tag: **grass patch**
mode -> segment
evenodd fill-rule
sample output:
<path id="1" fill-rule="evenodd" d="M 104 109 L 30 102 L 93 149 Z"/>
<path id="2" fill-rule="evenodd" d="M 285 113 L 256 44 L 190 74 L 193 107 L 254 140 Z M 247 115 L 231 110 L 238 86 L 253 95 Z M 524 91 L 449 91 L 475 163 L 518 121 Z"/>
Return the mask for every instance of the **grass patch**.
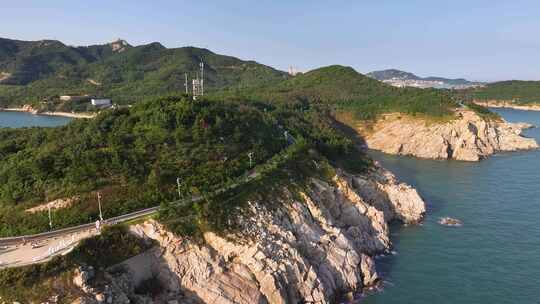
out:
<path id="1" fill-rule="evenodd" d="M 468 108 L 472 110 L 478 115 L 484 119 L 488 121 L 502 121 L 502 117 L 498 114 L 489 110 L 489 109 L 483 106 L 477 104 L 473 102 L 466 102 L 465 104 Z"/>

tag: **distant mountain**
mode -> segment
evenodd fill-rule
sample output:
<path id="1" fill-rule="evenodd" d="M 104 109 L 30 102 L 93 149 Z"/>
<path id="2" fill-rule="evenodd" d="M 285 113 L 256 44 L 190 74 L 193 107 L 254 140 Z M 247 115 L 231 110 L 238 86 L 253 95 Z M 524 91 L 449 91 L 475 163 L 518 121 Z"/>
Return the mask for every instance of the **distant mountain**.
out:
<path id="1" fill-rule="evenodd" d="M 118 40 L 107 44 L 76 47 L 66 45 L 61 42 L 52 40 L 30 41 L 23 41 L 0 38 L 0 107 L 7 104 L 36 103 L 45 100 L 57 99 L 59 95 L 72 94 L 81 95 L 85 94 L 111 97 L 115 103 L 131 103 L 148 97 L 171 94 L 178 94 L 184 92 L 184 73 L 191 79 L 196 77 L 200 62 L 205 62 L 205 89 L 209 92 L 226 88 L 231 89 L 262 85 L 286 79 L 289 74 L 253 61 L 246 61 L 233 57 L 216 54 L 206 49 L 193 47 L 167 48 L 157 42 L 138 46 L 132 46 L 124 40 Z"/>
<path id="2" fill-rule="evenodd" d="M 374 71 L 366 74 L 366 76 L 376 79 L 380 81 L 388 80 L 393 79 L 414 80 L 418 80 L 421 79 L 421 78 L 412 73 L 399 70 L 395 69 L 388 69 L 386 70 Z"/>
<path id="3" fill-rule="evenodd" d="M 395 86 L 402 87 L 409 86 L 427 88 L 425 87 L 442 88 L 467 88 L 482 85 L 484 83 L 476 82 L 472 82 L 462 78 L 454 79 L 439 77 L 420 77 L 412 73 L 394 69 L 384 70 L 371 72 L 365 75 L 370 77 L 390 84 Z"/>
<path id="4" fill-rule="evenodd" d="M 60 72 L 69 68 L 99 61 L 117 53 L 122 52 L 132 47 L 127 42 L 120 40 L 104 45 L 96 45 L 85 47 L 76 47 L 68 46 L 58 41 L 52 40 L 30 41 L 23 41 L 0 38 L 0 70 L 3 76 L 0 80 L 0 84 L 25 85 L 36 80 L 42 79 Z"/>

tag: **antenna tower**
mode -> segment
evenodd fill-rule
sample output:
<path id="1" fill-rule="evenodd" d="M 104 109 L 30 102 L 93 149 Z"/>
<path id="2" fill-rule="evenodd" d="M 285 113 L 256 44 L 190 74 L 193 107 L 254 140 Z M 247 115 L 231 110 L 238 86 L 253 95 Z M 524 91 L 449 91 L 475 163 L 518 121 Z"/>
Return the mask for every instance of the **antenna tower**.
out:
<path id="1" fill-rule="evenodd" d="M 204 62 L 201 61 L 200 63 L 201 75 L 200 85 L 201 87 L 201 95 L 204 95 Z"/>
<path id="2" fill-rule="evenodd" d="M 199 66 L 200 68 L 200 72 L 197 72 L 197 78 L 192 80 L 192 84 L 193 96 L 195 100 L 198 96 L 203 96 L 204 94 L 204 63 L 200 62 Z"/>
<path id="3" fill-rule="evenodd" d="M 185 88 L 185 94 L 187 95 L 189 93 L 188 82 L 188 77 L 187 73 L 184 74 L 185 78 L 184 86 Z"/>

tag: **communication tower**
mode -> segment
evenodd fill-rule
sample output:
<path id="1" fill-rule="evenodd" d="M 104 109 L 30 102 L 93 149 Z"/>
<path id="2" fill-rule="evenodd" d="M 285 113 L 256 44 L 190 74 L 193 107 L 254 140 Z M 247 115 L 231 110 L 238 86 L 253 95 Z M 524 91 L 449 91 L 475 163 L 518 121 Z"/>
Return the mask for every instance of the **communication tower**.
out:
<path id="1" fill-rule="evenodd" d="M 204 63 L 200 61 L 200 73 L 197 73 L 197 78 L 192 80 L 192 87 L 194 99 L 195 99 L 199 96 L 203 96 L 204 94 Z"/>

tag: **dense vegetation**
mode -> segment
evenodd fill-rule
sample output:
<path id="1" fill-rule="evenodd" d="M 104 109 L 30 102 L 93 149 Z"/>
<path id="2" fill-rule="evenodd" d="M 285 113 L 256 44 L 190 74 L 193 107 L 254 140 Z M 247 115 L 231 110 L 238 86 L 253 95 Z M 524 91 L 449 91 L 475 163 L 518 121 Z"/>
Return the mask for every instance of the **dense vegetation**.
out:
<path id="1" fill-rule="evenodd" d="M 420 114 L 437 117 L 452 116 L 452 111 L 457 105 L 446 92 L 433 89 L 399 88 L 390 86 L 360 74 L 350 67 L 336 66 L 330 66 L 311 71 L 271 86 L 260 87 L 255 89 L 246 89 L 242 91 L 229 91 L 228 94 L 235 98 L 239 96 L 261 100 L 279 102 L 302 101 L 300 102 L 330 105 L 332 109 L 340 111 L 352 111 L 360 119 L 374 119 L 380 114 L 390 112 L 400 112 L 415 115 Z"/>
<path id="2" fill-rule="evenodd" d="M 455 105 L 445 92 L 412 88 L 395 88 L 360 74 L 351 68 L 339 66 L 329 66 L 291 77 L 285 73 L 252 61 L 243 61 L 233 57 L 219 55 L 204 49 L 189 47 L 168 49 L 157 43 L 133 47 L 121 40 L 110 44 L 85 47 L 68 47 L 57 41 L 28 42 L 0 39 L 0 73 L 4 73 L 0 82 L 0 107 L 31 102 L 36 108 L 51 110 L 74 111 L 92 110 L 88 103 L 60 102 L 58 96 L 67 94 L 104 96 L 111 97 L 116 104 L 133 104 L 147 98 L 184 92 L 184 73 L 188 73 L 190 78 L 195 78 L 201 61 L 205 63 L 205 91 L 220 97 L 224 96 L 264 101 L 298 101 L 329 104 L 341 110 L 353 111 L 358 119 L 371 119 L 382 113 L 398 111 L 415 115 L 420 114 L 439 117 L 448 116 Z"/>
<path id="3" fill-rule="evenodd" d="M 472 110 L 481 117 L 487 120 L 501 121 L 502 117 L 497 113 L 491 111 L 487 108 L 483 106 L 477 104 L 470 101 L 465 101 L 464 105 L 471 110 Z"/>
<path id="4" fill-rule="evenodd" d="M 24 299 L 24 303 L 35 302 L 42 303 L 48 301 L 50 295 L 61 295 L 61 303 L 70 303 L 71 297 L 76 296 L 76 289 L 73 285 L 71 275 L 78 265 L 93 266 L 96 271 L 107 268 L 150 249 L 152 245 L 128 233 L 124 226 L 116 226 L 105 229 L 100 235 L 82 241 L 72 252 L 65 256 L 59 256 L 46 263 L 14 268 L 0 269 L 0 296 L 3 301 L 20 301 Z"/>
<path id="5" fill-rule="evenodd" d="M 29 102 L 38 108 L 45 107 L 61 110 L 81 110 L 81 107 L 72 108 L 73 104 L 58 101 L 58 95 L 92 95 L 110 97 L 118 104 L 134 103 L 152 97 L 185 92 L 184 73 L 188 73 L 190 80 L 195 78 L 201 61 L 205 63 L 205 89 L 209 91 L 226 88 L 243 88 L 283 80 L 287 74 L 252 61 L 245 61 L 232 57 L 215 54 L 205 49 L 187 47 L 168 49 L 157 43 L 133 47 L 122 41 L 109 44 L 84 47 L 69 47 L 57 41 L 44 41 L 30 42 L 0 39 L 0 106 L 15 105 Z"/>
<path id="6" fill-rule="evenodd" d="M 103 212 L 109 217 L 178 199 L 176 179 L 180 179 L 183 192 L 207 194 L 235 182 L 256 166 L 265 164 L 290 145 L 282 133 L 287 130 L 332 161 L 357 153 L 352 143 L 336 131 L 327 112 L 306 105 L 288 104 L 280 106 L 249 102 L 192 101 L 188 98 L 171 97 L 142 102 L 131 108 L 106 111 L 94 119 L 75 121 L 64 127 L 56 128 L 5 129 L 0 131 L 0 235 L 17 235 L 48 230 L 47 212 L 28 214 L 25 209 L 58 198 L 78 197 L 78 201 L 73 207 L 54 211 L 53 218 L 55 228 L 94 221 L 97 217 L 96 190 L 104 194 Z M 361 159 L 350 158 L 349 167 L 361 170 L 366 165 Z M 249 154 L 253 151 L 253 161 L 250 165 Z"/>
<path id="7" fill-rule="evenodd" d="M 496 100 L 513 102 L 517 104 L 536 104 L 540 103 L 540 81 L 521 81 L 514 80 L 510 81 L 506 81 L 493 83 L 481 88 L 460 92 L 472 99 L 481 100 Z"/>

